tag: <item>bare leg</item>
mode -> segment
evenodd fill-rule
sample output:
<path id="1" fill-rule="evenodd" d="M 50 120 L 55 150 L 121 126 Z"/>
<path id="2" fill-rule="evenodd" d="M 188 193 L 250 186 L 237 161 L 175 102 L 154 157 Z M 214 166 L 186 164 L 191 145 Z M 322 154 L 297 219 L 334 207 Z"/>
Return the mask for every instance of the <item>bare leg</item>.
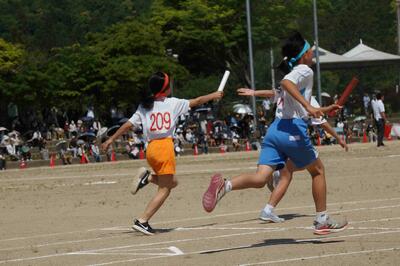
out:
<path id="1" fill-rule="evenodd" d="M 274 170 L 275 169 L 270 166 L 266 165 L 259 165 L 257 169 L 256 173 L 246 173 L 232 178 L 230 181 L 232 185 L 232 190 L 237 190 L 249 188 L 260 188 L 264 187 L 268 180 L 268 179 L 272 178 L 272 174 Z"/>
<path id="2" fill-rule="evenodd" d="M 273 191 L 270 196 L 269 202 L 267 203 L 272 206 L 276 207 L 281 200 L 285 194 L 289 186 L 292 179 L 293 173 L 288 171 L 286 167 L 280 170 L 280 179 L 278 184 Z"/>
<path id="3" fill-rule="evenodd" d="M 312 177 L 312 192 L 315 204 L 316 210 L 316 212 L 321 212 L 326 211 L 326 182 L 325 177 L 324 166 L 321 160 L 318 157 L 318 159 L 308 166 L 306 168 L 311 175 Z"/>
<path id="4" fill-rule="evenodd" d="M 158 186 L 158 190 L 156 194 L 151 200 L 146 207 L 144 213 L 140 216 L 139 221 L 142 223 L 148 221 L 157 211 L 162 205 L 168 197 L 172 188 L 176 187 L 178 183 L 174 176 L 175 175 L 162 175 L 157 177 Z M 153 174 L 152 179 L 154 176 Z"/>
<path id="5" fill-rule="evenodd" d="M 280 170 L 280 180 L 277 187 L 274 189 L 270 197 L 268 204 L 275 207 L 277 206 L 285 194 L 289 186 L 293 176 L 293 172 L 303 170 L 296 167 L 291 160 L 287 160 L 286 165 L 284 168 Z"/>

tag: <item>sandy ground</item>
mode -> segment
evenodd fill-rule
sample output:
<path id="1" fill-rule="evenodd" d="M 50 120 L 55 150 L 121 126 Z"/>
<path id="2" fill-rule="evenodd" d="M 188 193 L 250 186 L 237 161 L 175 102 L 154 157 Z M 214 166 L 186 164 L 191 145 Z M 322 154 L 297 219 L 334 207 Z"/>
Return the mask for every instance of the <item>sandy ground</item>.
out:
<path id="1" fill-rule="evenodd" d="M 310 176 L 305 172 L 297 173 L 286 196 L 275 211 L 287 220 L 282 224 L 270 224 L 258 220 L 259 211 L 264 206 L 269 195 L 266 188 L 232 192 L 225 196 L 213 213 L 209 214 L 202 210 L 201 198 L 213 173 L 219 172 L 228 177 L 241 173 L 255 170 L 258 152 L 247 152 L 178 158 L 177 175 L 180 183 L 166 203 L 151 221 L 151 225 L 159 231 L 155 236 L 144 236 L 129 229 L 132 219 L 140 214 L 155 191 L 156 186 L 148 186 L 133 197 L 129 192 L 132 175 L 139 166 L 145 165 L 145 161 L 133 161 L 48 168 L 0 171 L 0 265 L 171 265 L 261 265 L 270 264 L 293 265 L 400 265 L 400 141 L 386 142 L 387 147 L 378 149 L 371 144 L 353 144 L 347 154 L 337 146 L 320 148 L 320 155 L 326 167 L 328 187 L 328 209 L 331 215 L 338 218 L 347 217 L 350 223 L 348 230 L 326 236 L 314 236 L 311 227 L 314 215 Z"/>

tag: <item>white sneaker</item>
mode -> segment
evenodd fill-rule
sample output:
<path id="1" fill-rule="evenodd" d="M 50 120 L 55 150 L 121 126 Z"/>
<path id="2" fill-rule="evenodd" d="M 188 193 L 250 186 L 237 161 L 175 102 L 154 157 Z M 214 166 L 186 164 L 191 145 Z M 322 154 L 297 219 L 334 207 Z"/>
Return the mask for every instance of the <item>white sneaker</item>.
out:
<path id="1" fill-rule="evenodd" d="M 131 185 L 131 193 L 134 195 L 141 189 L 149 183 L 148 179 L 150 175 L 150 171 L 143 167 L 140 167 L 137 172 L 133 179 L 133 181 Z"/>
<path id="2" fill-rule="evenodd" d="M 281 218 L 275 214 L 270 212 L 271 213 L 268 213 L 263 209 L 260 214 L 259 219 L 262 219 L 260 220 L 276 223 L 280 223 L 285 221 L 285 219 Z"/>

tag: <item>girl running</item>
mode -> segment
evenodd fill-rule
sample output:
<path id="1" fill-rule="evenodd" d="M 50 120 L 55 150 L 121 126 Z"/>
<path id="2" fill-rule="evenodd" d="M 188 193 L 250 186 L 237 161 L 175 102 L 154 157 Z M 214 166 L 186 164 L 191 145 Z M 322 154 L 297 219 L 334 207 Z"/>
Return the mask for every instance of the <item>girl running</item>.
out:
<path id="1" fill-rule="evenodd" d="M 230 180 L 226 180 L 219 174 L 214 175 L 207 190 L 203 196 L 203 208 L 210 213 L 215 207 L 217 203 L 228 191 L 250 188 L 261 188 L 271 179 L 273 171 L 285 168 L 286 159 L 290 159 L 298 169 L 306 168 L 312 177 L 312 191 L 316 208 L 316 215 L 314 223 L 314 234 L 326 234 L 343 230 L 348 223 L 337 223 L 328 216 L 326 209 L 326 183 L 323 163 L 318 157 L 318 153 L 313 146 L 307 133 L 307 121 L 309 116 L 317 118 L 322 116 L 324 112 L 328 112 L 340 108 L 336 105 L 323 108 L 315 108 L 311 106 L 310 101 L 312 93 L 313 79 L 313 72 L 311 68 L 313 55 L 311 47 L 308 42 L 303 39 L 300 33 L 294 33 L 286 42 L 282 48 L 282 53 L 284 57 L 284 63 L 281 67 L 287 74 L 280 83 L 283 89 L 282 102 L 282 113 L 280 118 L 276 118 L 269 128 L 263 142 L 256 173 L 244 174 L 234 177 Z M 265 96 L 262 91 L 254 91 L 254 96 Z"/>
<path id="2" fill-rule="evenodd" d="M 179 116 L 188 112 L 190 108 L 200 105 L 212 100 L 217 100 L 222 98 L 224 92 L 216 92 L 193 99 L 189 100 L 173 98 L 166 98 L 170 94 L 169 79 L 167 73 L 157 72 L 151 76 L 148 83 L 148 87 L 144 91 L 144 95 L 140 105 L 137 110 L 127 122 L 119 128 L 115 134 L 102 145 L 102 150 L 107 150 L 108 146 L 120 136 L 132 128 L 142 128 L 145 137 L 148 143 L 146 155 L 147 161 L 155 174 L 151 174 L 145 167 L 140 168 L 134 179 L 131 190 L 132 194 L 135 194 L 150 182 L 158 185 L 158 190 L 156 194 L 150 201 L 142 214 L 133 223 L 132 228 L 147 235 L 153 235 L 155 232 L 148 222 L 162 205 L 168 197 L 171 191 L 178 183 L 175 177 L 175 169 L 176 165 L 173 139 L 173 135 Z"/>

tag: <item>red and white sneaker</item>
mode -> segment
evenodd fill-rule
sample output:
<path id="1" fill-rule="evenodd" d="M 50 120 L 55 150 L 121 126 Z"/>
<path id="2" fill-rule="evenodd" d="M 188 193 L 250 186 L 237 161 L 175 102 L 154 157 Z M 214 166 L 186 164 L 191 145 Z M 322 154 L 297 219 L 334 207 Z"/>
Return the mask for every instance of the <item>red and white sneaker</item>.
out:
<path id="1" fill-rule="evenodd" d="M 327 234 L 340 232 L 346 229 L 348 225 L 348 223 L 347 221 L 337 222 L 329 217 L 328 218 L 324 223 L 320 223 L 316 221 L 314 221 L 314 234 L 319 235 L 327 235 Z"/>
<path id="2" fill-rule="evenodd" d="M 203 207 L 207 212 L 212 212 L 215 207 L 217 203 L 225 194 L 225 179 L 223 179 L 221 174 L 215 174 L 211 179 L 209 186 L 206 192 L 204 193 L 202 201 Z"/>

